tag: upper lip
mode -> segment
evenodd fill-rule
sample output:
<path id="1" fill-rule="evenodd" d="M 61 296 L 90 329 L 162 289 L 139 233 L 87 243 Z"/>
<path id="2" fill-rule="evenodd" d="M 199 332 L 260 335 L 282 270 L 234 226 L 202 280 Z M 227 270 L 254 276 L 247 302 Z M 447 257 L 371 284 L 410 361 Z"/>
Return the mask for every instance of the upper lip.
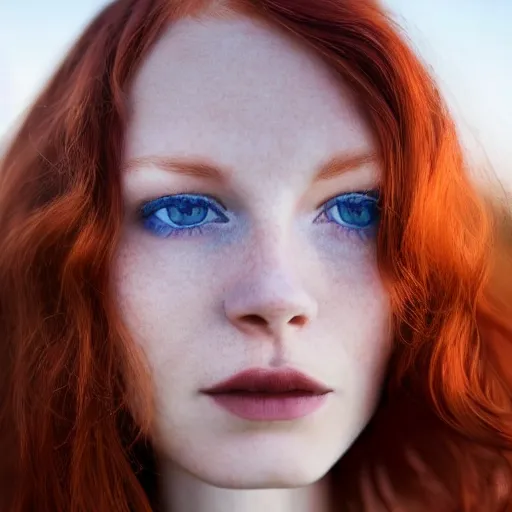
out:
<path id="1" fill-rule="evenodd" d="M 257 368 L 253 368 L 241 372 L 202 391 L 207 394 L 217 394 L 239 392 L 280 393 L 301 391 L 312 394 L 324 394 L 333 390 L 323 384 L 294 369 L 289 369 L 270 370 Z"/>

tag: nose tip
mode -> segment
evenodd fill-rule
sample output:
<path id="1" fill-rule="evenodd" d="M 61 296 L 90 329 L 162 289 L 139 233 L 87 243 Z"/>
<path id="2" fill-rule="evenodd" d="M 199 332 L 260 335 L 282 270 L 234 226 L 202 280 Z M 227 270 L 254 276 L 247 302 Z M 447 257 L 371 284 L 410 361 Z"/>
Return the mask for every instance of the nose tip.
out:
<path id="1" fill-rule="evenodd" d="M 284 331 L 300 329 L 306 326 L 316 316 L 316 303 L 302 288 L 286 283 L 279 283 L 274 280 L 271 286 L 264 287 L 247 287 L 241 286 L 228 297 L 224 304 L 225 313 L 230 322 L 240 330 L 249 334 L 282 335 Z"/>

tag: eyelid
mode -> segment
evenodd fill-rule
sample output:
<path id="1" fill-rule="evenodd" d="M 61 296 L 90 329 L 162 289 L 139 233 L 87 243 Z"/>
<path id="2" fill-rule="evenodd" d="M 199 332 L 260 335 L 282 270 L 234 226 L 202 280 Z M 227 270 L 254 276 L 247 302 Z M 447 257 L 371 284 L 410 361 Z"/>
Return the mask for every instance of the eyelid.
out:
<path id="1" fill-rule="evenodd" d="M 341 198 L 353 195 L 357 195 L 364 196 L 377 202 L 379 202 L 380 198 L 380 191 L 378 188 L 362 190 L 357 190 L 339 193 L 332 196 L 328 199 L 323 201 L 317 208 L 323 210 L 330 206 L 333 206 L 334 203 Z"/>
<path id="2" fill-rule="evenodd" d="M 166 203 L 169 203 L 177 199 L 186 197 L 202 201 L 218 213 L 226 214 L 227 208 L 216 198 L 207 194 L 191 193 L 177 193 L 179 194 L 174 194 L 158 197 L 152 200 L 146 201 L 139 205 L 138 210 L 142 218 L 146 217 L 167 206 Z"/>

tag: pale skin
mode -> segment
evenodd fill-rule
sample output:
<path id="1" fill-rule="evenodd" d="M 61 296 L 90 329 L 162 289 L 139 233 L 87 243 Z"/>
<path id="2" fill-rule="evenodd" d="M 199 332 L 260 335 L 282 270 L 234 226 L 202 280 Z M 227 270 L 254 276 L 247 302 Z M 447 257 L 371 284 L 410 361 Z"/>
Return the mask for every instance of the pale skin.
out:
<path id="1" fill-rule="evenodd" d="M 391 348 L 389 299 L 377 270 L 375 237 L 321 219 L 322 206 L 337 196 L 378 187 L 380 173 L 376 143 L 350 92 L 316 55 L 276 30 L 249 19 L 235 16 L 231 19 L 186 19 L 178 22 L 159 40 L 137 75 L 131 93 L 132 114 L 127 133 L 123 185 L 127 215 L 116 268 L 116 286 L 121 311 L 135 343 L 142 348 L 152 373 L 157 414 L 154 426 L 154 441 L 160 460 L 165 504 L 174 512 L 330 511 L 325 482 L 329 471 L 361 433 L 376 408 Z M 240 419 L 216 406 L 198 390 L 254 366 L 266 368 L 292 367 L 328 385 L 333 391 L 324 405 L 312 415 L 293 421 L 256 422 Z M 226 222 L 205 224 L 203 231 L 177 236 L 158 236 L 139 218 L 138 207 L 156 199 L 185 193 L 214 199 L 223 213 Z"/>

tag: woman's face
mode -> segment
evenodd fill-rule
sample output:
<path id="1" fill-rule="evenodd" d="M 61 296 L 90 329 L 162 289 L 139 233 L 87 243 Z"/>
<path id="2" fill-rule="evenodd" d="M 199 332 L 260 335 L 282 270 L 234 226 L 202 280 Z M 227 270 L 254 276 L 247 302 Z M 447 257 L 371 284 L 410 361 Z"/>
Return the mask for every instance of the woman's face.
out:
<path id="1" fill-rule="evenodd" d="M 368 422 L 376 406 L 391 348 L 389 303 L 377 270 L 375 240 L 378 218 L 374 193 L 379 181 L 379 165 L 373 158 L 377 145 L 351 94 L 315 55 L 273 29 L 243 18 L 178 21 L 160 40 L 138 73 L 131 94 L 132 118 L 126 134 L 124 185 L 126 220 L 117 262 L 115 285 L 121 311 L 135 343 L 143 349 L 152 371 L 157 411 L 153 440 L 162 458 L 215 486 L 238 488 L 289 487 L 305 485 L 322 477 L 349 447 Z M 247 369 L 254 374 L 213 394 L 205 391 Z M 289 377 L 293 369 L 316 381 L 316 385 Z"/>

